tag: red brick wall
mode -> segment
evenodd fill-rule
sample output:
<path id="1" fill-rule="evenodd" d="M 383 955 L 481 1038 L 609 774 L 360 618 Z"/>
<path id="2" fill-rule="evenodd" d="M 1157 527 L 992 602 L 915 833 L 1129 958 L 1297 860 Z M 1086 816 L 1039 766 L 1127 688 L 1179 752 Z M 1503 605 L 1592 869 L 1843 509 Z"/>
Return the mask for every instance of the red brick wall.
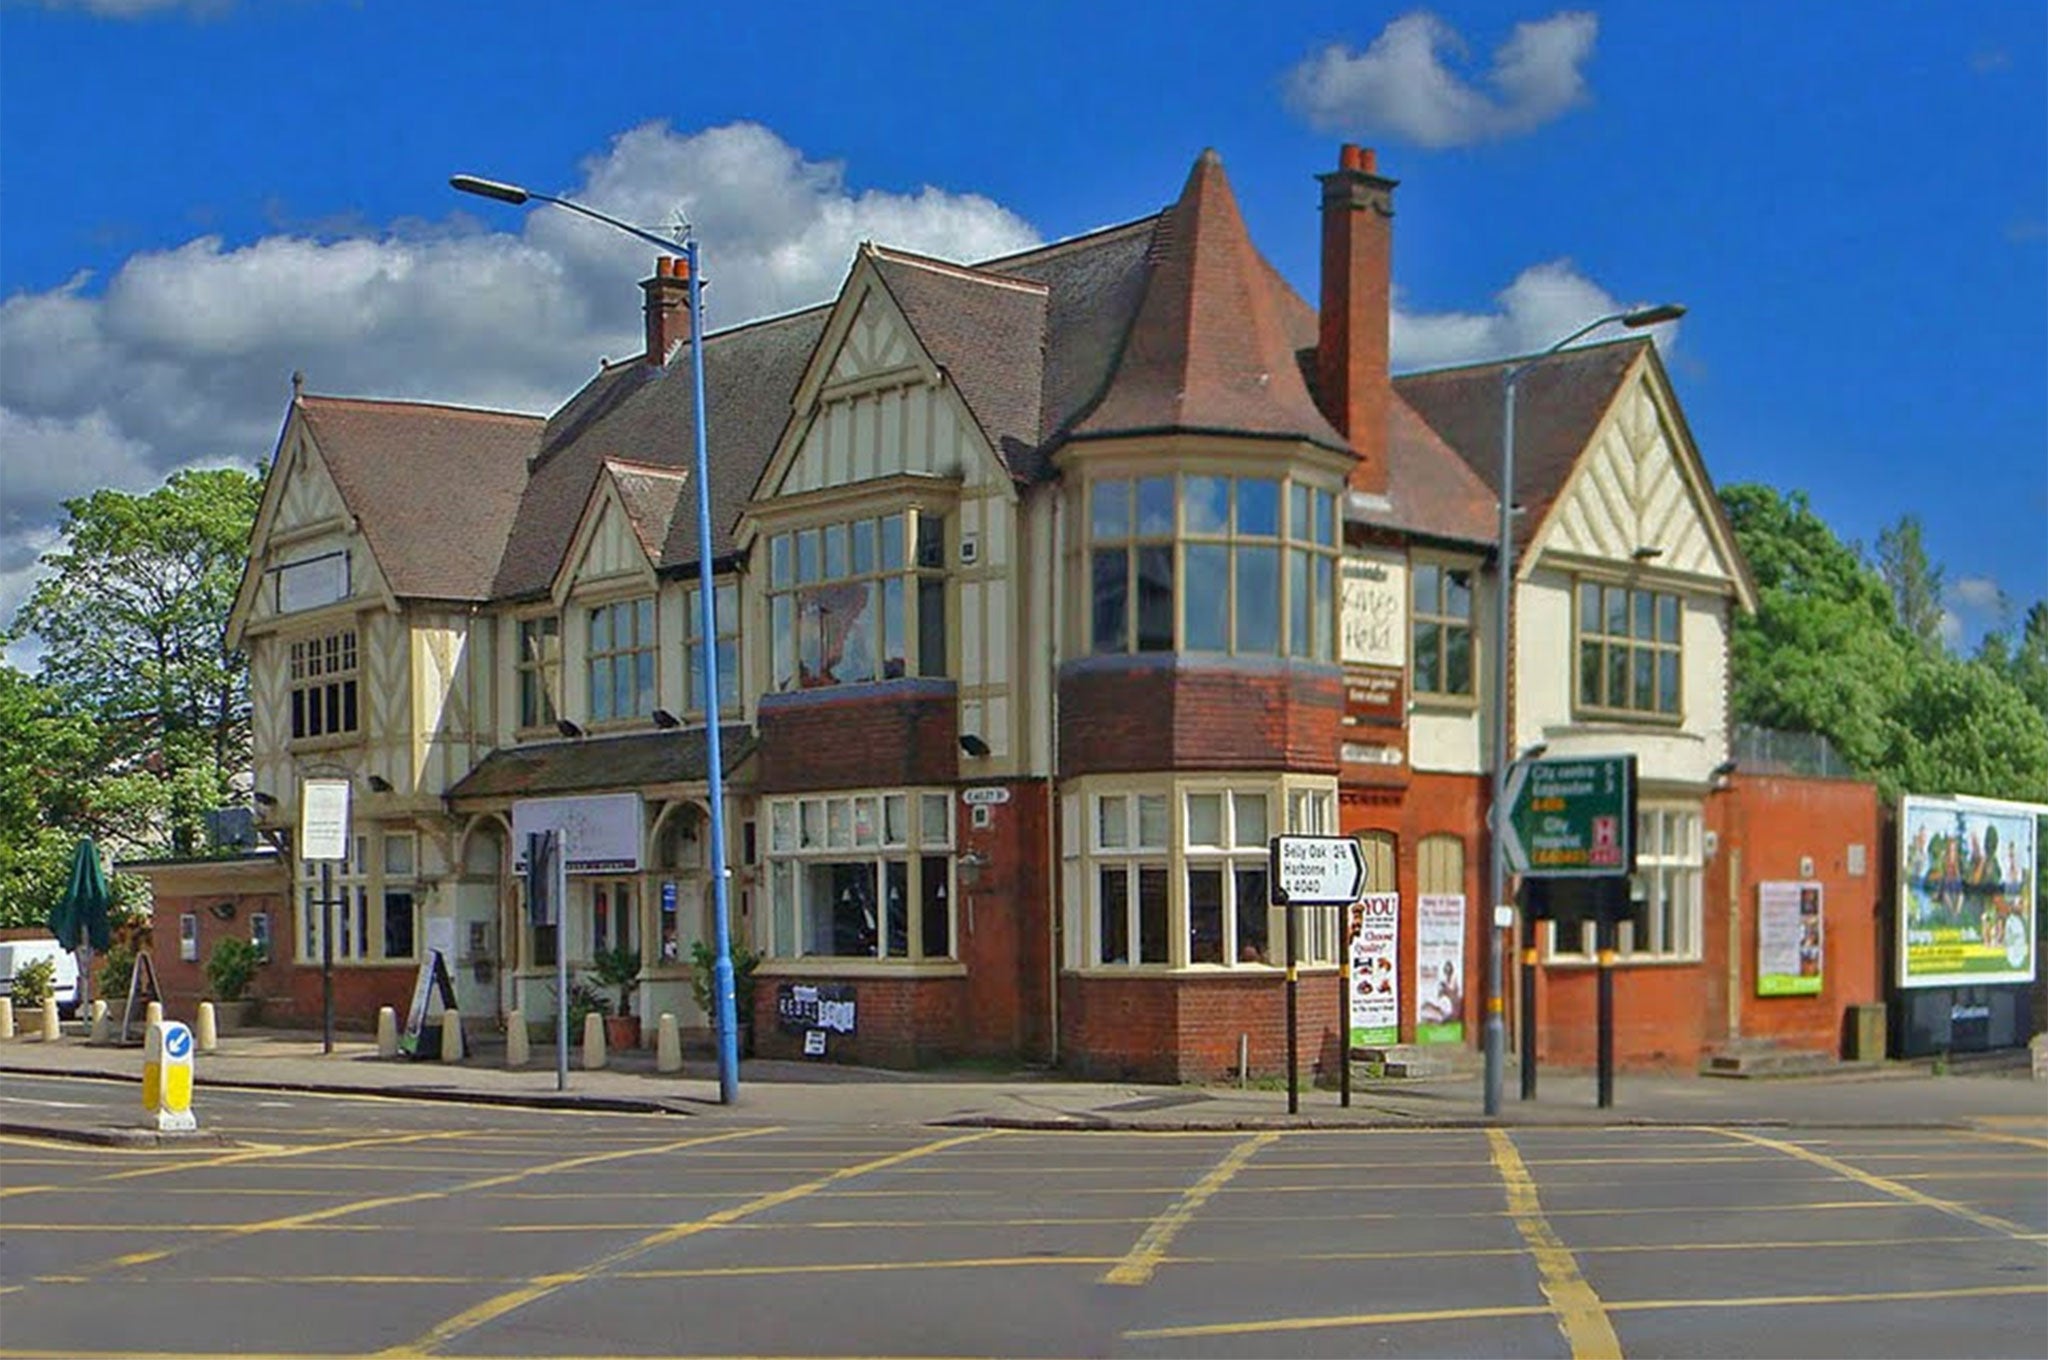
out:
<path id="1" fill-rule="evenodd" d="M 266 999 L 288 993 L 292 968 L 287 960 L 292 947 L 292 917 L 284 897 L 276 893 L 214 892 L 189 895 L 156 895 L 153 906 L 151 959 L 158 982 L 164 991 L 167 1015 L 191 1021 L 198 1002 L 210 994 L 204 966 L 216 946 L 226 938 L 250 939 L 251 917 L 258 912 L 269 912 L 272 943 L 272 962 L 259 966 L 249 995 Z M 198 926 L 197 960 L 187 963 L 180 958 L 180 919 L 186 913 L 194 914 Z M 234 916 L 224 921 L 214 915 L 212 909 L 223 903 L 233 904 Z M 115 1008 L 125 1001 L 124 997 L 103 997 Z"/>
<path id="2" fill-rule="evenodd" d="M 1344 699 L 1341 672 L 1324 666 L 1207 664 L 1164 653 L 1130 658 L 1096 658 L 1064 667 L 1059 681 L 1061 774 L 1064 779 L 1089 774 L 1184 769 L 1276 769 L 1335 774 Z"/>
<path id="3" fill-rule="evenodd" d="M 1062 1065 L 1081 1077 L 1169 1082 L 1222 1080 L 1236 1073 L 1241 1035 L 1247 1040 L 1251 1076 L 1286 1074 L 1286 1015 L 1284 975 L 1274 973 L 1114 977 L 1101 974 L 1067 974 L 1061 978 Z M 1297 997 L 1298 1056 L 1303 1084 L 1310 1081 L 1319 1066 L 1329 1071 L 1338 1043 L 1339 990 L 1334 969 L 1302 972 Z"/>
<path id="4" fill-rule="evenodd" d="M 804 968 L 799 974 L 760 975 L 754 1002 L 755 1052 L 761 1058 L 802 1059 L 803 1035 L 779 1029 L 775 1007 L 779 988 L 785 984 L 840 983 L 853 987 L 856 1010 L 854 1035 L 829 1034 L 826 1060 L 879 1067 L 908 1068 L 958 1057 L 967 1051 L 962 1020 L 968 1005 L 968 979 L 963 977 L 892 977 L 832 973 L 829 960 L 821 959 L 817 969 Z"/>
<path id="5" fill-rule="evenodd" d="M 957 704 L 950 684 L 919 683 L 915 687 L 873 686 L 845 696 L 819 691 L 764 699 L 758 715 L 760 792 L 779 793 L 954 782 L 959 777 L 960 757 Z"/>
<path id="6" fill-rule="evenodd" d="M 374 1031 L 378 1008 L 390 1005 L 398 1014 L 401 1025 L 411 1002 L 418 971 L 416 963 L 397 965 L 336 965 L 333 971 L 337 1029 Z M 284 967 L 286 990 L 265 990 L 260 1022 L 264 1025 L 316 1030 L 323 1024 L 321 968 L 316 964 Z"/>

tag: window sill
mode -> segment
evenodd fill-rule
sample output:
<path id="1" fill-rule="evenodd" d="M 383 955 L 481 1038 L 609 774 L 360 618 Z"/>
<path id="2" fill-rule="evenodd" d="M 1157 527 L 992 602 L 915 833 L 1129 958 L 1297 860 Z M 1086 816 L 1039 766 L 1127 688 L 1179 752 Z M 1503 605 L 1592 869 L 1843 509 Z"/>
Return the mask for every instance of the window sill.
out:
<path id="1" fill-rule="evenodd" d="M 1178 967 L 1165 964 L 1102 964 L 1061 968 L 1064 975 L 1093 979 L 1139 978 L 1177 980 L 1243 978 L 1270 979 L 1284 977 L 1285 965 L 1281 963 L 1244 963 L 1233 965 L 1211 964 L 1191 964 Z M 1314 963 L 1302 962 L 1297 964 L 1297 975 L 1334 976 L 1338 970 L 1337 963 Z"/>
<path id="2" fill-rule="evenodd" d="M 295 738 L 288 741 L 287 750 L 293 753 L 338 750 L 346 749 L 360 745 L 364 740 L 364 734 L 360 728 L 354 731 L 303 738 Z"/>
<path id="3" fill-rule="evenodd" d="M 418 966 L 419 960 L 417 956 L 403 958 L 377 959 L 348 959 L 336 957 L 332 965 L 337 969 L 402 968 L 412 969 Z M 294 960 L 294 966 L 315 969 L 322 967 L 321 959 L 316 956 L 311 958 L 301 958 Z"/>
<path id="4" fill-rule="evenodd" d="M 929 978 L 965 977 L 967 970 L 964 964 L 954 960 L 903 960 L 845 956 L 818 955 L 792 958 L 761 958 L 754 976 L 797 979 L 826 974 L 850 977 Z"/>
<path id="5" fill-rule="evenodd" d="M 1699 966 L 1704 961 L 1700 955 L 1657 955 L 1631 954 L 1618 955 L 1614 967 L 1618 969 L 1645 968 L 1657 969 Z M 1599 966 L 1596 957 L 1581 955 L 1550 954 L 1543 958 L 1543 966 L 1567 971 L 1592 970 Z"/>
<path id="6" fill-rule="evenodd" d="M 1422 711 L 1439 712 L 1454 715 L 1468 715 L 1478 711 L 1479 703 L 1476 695 L 1444 694 L 1411 690 L 1409 695 L 1411 708 Z"/>

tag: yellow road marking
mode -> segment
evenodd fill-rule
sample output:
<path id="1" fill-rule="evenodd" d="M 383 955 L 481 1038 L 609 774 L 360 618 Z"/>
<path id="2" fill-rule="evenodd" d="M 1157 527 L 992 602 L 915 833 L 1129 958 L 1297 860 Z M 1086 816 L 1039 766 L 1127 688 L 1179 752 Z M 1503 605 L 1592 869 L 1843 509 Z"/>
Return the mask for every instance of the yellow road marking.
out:
<path id="1" fill-rule="evenodd" d="M 931 1142 L 838 1170 L 816 1180 L 767 1194 L 694 1221 L 662 1229 L 578 1269 L 534 1277 L 518 1288 L 485 1301 L 436 1325 L 413 1343 L 383 1352 L 390 1357 L 432 1353 L 487 1323 L 571 1285 L 591 1279 L 645 1252 L 809 1196 L 836 1182 L 882 1170 L 949 1149 L 999 1136 L 1002 1130 L 985 1130 Z"/>
<path id="2" fill-rule="evenodd" d="M 1969 1130 L 1965 1136 L 1988 1142 L 2016 1145 L 2030 1148 L 2048 1150 L 2048 1138 L 2035 1137 L 1979 1130 Z"/>
<path id="3" fill-rule="evenodd" d="M 1501 1129 L 1487 1130 L 1495 1164 L 1505 1188 L 1510 1215 L 1527 1245 L 1540 1273 L 1540 1287 L 1552 1307 L 1575 1360 L 1620 1360 L 1622 1350 L 1597 1294 L 1583 1278 L 1574 1257 L 1545 1219 L 1533 1179 L 1508 1134 Z"/>
<path id="4" fill-rule="evenodd" d="M 243 1149 L 195 1162 L 181 1159 L 126 1171 L 91 1177 L 83 1184 L 92 1185 L 174 1173 L 188 1173 L 193 1171 L 257 1161 L 275 1161 L 361 1147 L 386 1146 L 432 1140 L 468 1138 L 468 1131 L 437 1131 L 435 1132 L 369 1137 L 335 1143 L 292 1146 L 269 1146 Z M 39 1193 L 66 1192 L 79 1187 L 54 1185 L 0 1188 L 0 1199 Z M 377 1168 L 389 1171 L 388 1165 Z"/>
<path id="5" fill-rule="evenodd" d="M 1541 1306 L 1505 1306 L 1276 1319 L 1129 1330 L 1122 1334 L 1127 1339 L 1164 1339 L 1244 1335 L 1260 1333 L 1528 1317 L 1549 1311 Z M 1604 1305 L 1609 1312 L 1626 1313 L 1694 1309 L 1838 1305 L 1881 1302 L 1928 1301 L 2048 1294 L 2048 1284 L 1963 1287 L 1945 1290 L 1910 1290 L 1847 1294 L 1610 1301 Z"/>
<path id="6" fill-rule="evenodd" d="M 660 1147 L 630 1149 L 585 1155 L 535 1167 L 479 1178 L 450 1187 L 380 1196 L 262 1221 L 226 1227 L 205 1241 L 185 1241 L 171 1246 L 127 1254 L 73 1273 L 89 1275 L 149 1263 L 220 1240 L 327 1225 L 328 1220 L 392 1206 L 449 1198 L 464 1193 L 579 1168 L 595 1163 L 665 1152 L 775 1132 L 773 1128 L 742 1130 L 683 1139 Z"/>
<path id="7" fill-rule="evenodd" d="M 1257 1152 L 1278 1139 L 1278 1133 L 1265 1132 L 1244 1140 L 1150 1225 L 1122 1260 L 1103 1277 L 1102 1283 L 1135 1286 L 1147 1283 L 1171 1242 L 1192 1215 L 1246 1165 Z"/>
<path id="8" fill-rule="evenodd" d="M 1917 1205 L 1936 1210 L 2017 1239 L 2038 1240 L 2040 1235 L 2020 1224 L 1950 1201 L 1941 1199 L 1903 1184 L 1897 1179 L 1877 1176 L 1834 1158 L 1786 1141 L 1771 1139 L 1739 1129 L 1717 1129 L 1721 1135 L 1775 1150 L 1824 1168 L 1874 1190 Z"/>

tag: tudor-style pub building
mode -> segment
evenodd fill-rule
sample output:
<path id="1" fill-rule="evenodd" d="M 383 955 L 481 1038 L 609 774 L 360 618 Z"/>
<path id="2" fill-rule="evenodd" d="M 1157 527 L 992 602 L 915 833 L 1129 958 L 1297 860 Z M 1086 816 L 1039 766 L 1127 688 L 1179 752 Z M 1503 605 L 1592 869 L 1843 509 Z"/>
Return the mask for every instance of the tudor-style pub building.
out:
<path id="1" fill-rule="evenodd" d="M 705 341 L 713 541 L 697 539 L 686 280 L 664 259 L 643 285 L 646 344 L 545 417 L 293 391 L 229 636 L 251 659 L 261 820 L 288 833 L 300 778 L 341 773 L 355 782 L 354 838 L 333 939 L 349 1019 L 405 1002 L 423 948 L 449 951 L 465 1015 L 553 1014 L 554 933 L 525 925 L 515 837 L 538 819 L 577 825 L 564 945 L 579 970 L 602 948 L 641 952 L 640 1012 L 704 1026 L 688 986 L 692 945 L 710 939 L 704 726 L 722 724 L 734 938 L 762 956 L 753 1022 L 761 1054 L 802 1051 L 777 1006 L 814 984 L 838 1002 L 829 1058 L 900 1066 L 968 1056 L 1058 1063 L 1078 1073 L 1198 1079 L 1283 1063 L 1283 919 L 1268 903 L 1266 842 L 1283 831 L 1359 836 L 1376 890 L 1463 897 L 1465 976 L 1484 975 L 1492 631 L 1502 364 L 1391 376 L 1387 340 L 1395 183 L 1352 146 L 1321 179 L 1318 305 L 1302 300 L 1250 241 L 1220 159 L 1206 151 L 1159 214 L 998 260 L 963 266 L 868 243 L 828 304 L 716 332 Z M 1632 337 L 1544 357 L 1521 378 L 1511 710 L 1514 748 L 1639 758 L 1641 868 L 1621 946 L 1625 1060 L 1690 1062 L 1740 1020 L 1730 985 L 1729 856 L 1709 851 L 1728 802 L 1727 630 L 1754 593 L 1655 347 Z M 298 966 L 270 988 L 282 1015 L 317 1015 L 319 938 L 314 865 L 281 864 L 279 950 Z M 1591 939 L 1569 929 L 1545 935 L 1546 1052 L 1577 1055 Z M 1335 1034 L 1342 923 L 1335 908 L 1302 913 L 1305 1033 Z M 715 637 L 701 632 L 696 563 L 710 553 L 717 579 Z M 721 693 L 701 690 L 703 648 L 717 649 Z M 1483 998 L 1467 988 L 1461 1018 L 1475 1043 Z"/>

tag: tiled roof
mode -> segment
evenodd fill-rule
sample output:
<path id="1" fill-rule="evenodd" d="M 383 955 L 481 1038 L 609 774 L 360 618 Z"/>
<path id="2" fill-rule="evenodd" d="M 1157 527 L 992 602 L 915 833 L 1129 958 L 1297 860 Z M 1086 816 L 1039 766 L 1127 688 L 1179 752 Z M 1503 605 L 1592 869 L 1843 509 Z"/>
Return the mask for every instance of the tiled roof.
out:
<path id="1" fill-rule="evenodd" d="M 499 749 L 488 756 L 448 791 L 449 800 L 498 799 L 644 787 L 706 780 L 709 766 L 703 729 L 659 730 Z M 752 752 L 753 738 L 746 726 L 723 726 L 720 731 L 723 772 L 729 774 Z"/>
<path id="2" fill-rule="evenodd" d="M 1160 218 L 1153 234 L 1142 302 L 1122 346 L 1113 379 L 1094 407 L 1073 423 L 1068 437 L 1083 438 L 1166 430 L 1221 431 L 1302 439 L 1338 449 L 1349 448 L 1314 403 L 1298 364 L 1300 305 L 1251 243 L 1218 156 L 1205 151 L 1194 166 L 1178 201 Z"/>
<path id="3" fill-rule="evenodd" d="M 1046 351 L 1047 287 L 1035 281 L 966 268 L 871 246 L 867 248 L 879 277 L 936 364 L 949 374 L 988 439 L 1013 475 L 1027 476 L 1040 436 L 1041 383 Z"/>
<path id="4" fill-rule="evenodd" d="M 1387 491 L 1383 503 L 1354 494 L 1347 502 L 1347 518 L 1367 524 L 1456 542 L 1494 543 L 1497 533 L 1497 501 L 1492 491 L 1398 394 L 1388 408 Z"/>
<path id="5" fill-rule="evenodd" d="M 1395 379 L 1395 392 L 1457 453 L 1490 497 L 1497 496 L 1501 448 L 1504 376 L 1509 367 L 1529 361 L 1530 367 L 1517 384 L 1515 502 L 1523 508 L 1522 532 L 1530 532 L 1545 519 L 1600 421 L 1612 405 L 1622 380 L 1651 341 L 1635 338 L 1569 349 L 1530 361 L 1519 358 L 1474 366 L 1405 375 Z"/>
<path id="6" fill-rule="evenodd" d="M 686 508 L 683 498 L 688 486 L 688 473 L 682 469 L 654 467 L 608 458 L 606 465 L 637 539 L 650 560 L 659 562 L 665 541 L 676 516 Z"/>
<path id="7" fill-rule="evenodd" d="M 295 402 L 344 501 L 357 519 L 393 592 L 401 597 L 458 600 L 488 600 L 501 551 L 520 499 L 527 461 L 539 444 L 544 422 L 539 417 L 418 403 L 300 395 Z"/>

